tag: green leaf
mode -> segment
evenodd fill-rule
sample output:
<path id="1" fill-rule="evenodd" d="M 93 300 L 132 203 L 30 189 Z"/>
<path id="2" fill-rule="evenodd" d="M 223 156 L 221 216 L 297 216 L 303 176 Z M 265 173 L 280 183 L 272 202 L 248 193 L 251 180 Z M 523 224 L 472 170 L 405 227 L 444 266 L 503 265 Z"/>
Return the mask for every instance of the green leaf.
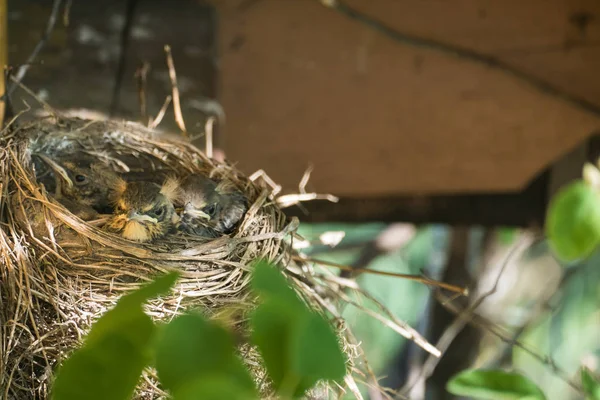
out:
<path id="1" fill-rule="evenodd" d="M 285 303 L 274 301 L 267 301 L 257 307 L 252 314 L 250 322 L 252 327 L 251 340 L 258 347 L 270 377 L 277 391 L 281 387 L 287 374 L 291 373 L 289 351 L 289 341 L 294 325 L 294 314 L 290 313 Z M 310 386 L 301 385 L 300 392 L 304 389 L 308 389 Z"/>
<path id="2" fill-rule="evenodd" d="M 578 181 L 560 190 L 551 201 L 546 222 L 546 234 L 553 250 L 563 261 L 570 261 L 590 255 L 600 242 L 600 198 L 597 190 L 582 181 Z"/>
<path id="3" fill-rule="evenodd" d="M 252 279 L 252 289 L 264 300 L 275 298 L 288 304 L 292 307 L 305 307 L 289 284 L 282 272 L 275 266 L 265 261 L 261 260 L 255 264 Z"/>
<path id="4" fill-rule="evenodd" d="M 499 400 L 546 400 L 543 392 L 532 382 L 527 378 L 517 373 L 506 372 L 499 370 L 466 370 L 451 378 L 446 387 L 450 393 L 460 396 L 469 396 L 480 399 Z"/>
<path id="5" fill-rule="evenodd" d="M 173 396 L 173 400 L 195 400 L 199 399 L 206 400 L 220 400 L 224 399 L 233 400 L 256 400 L 259 398 L 253 390 L 249 390 L 237 380 L 232 378 L 229 374 L 210 374 L 197 379 L 191 380 L 177 390 Z"/>
<path id="6" fill-rule="evenodd" d="M 216 374 L 227 377 L 231 381 L 235 381 L 237 386 L 243 388 L 246 392 L 253 393 L 254 387 L 253 381 L 235 354 L 234 340 L 232 334 L 224 328 L 198 314 L 189 314 L 178 317 L 162 328 L 156 343 L 156 367 L 159 378 L 164 387 L 176 395 L 181 390 L 185 393 L 192 393 L 191 388 L 201 386 L 208 390 L 206 385 L 202 386 L 199 382 L 209 379 L 209 375 Z"/>
<path id="7" fill-rule="evenodd" d="M 278 393 L 287 396 L 300 396 L 320 380 L 342 380 L 345 374 L 345 357 L 341 350 L 333 329 L 324 317 L 311 311 L 299 298 L 291 288 L 282 273 L 267 263 L 261 262 L 256 265 L 253 276 L 252 285 L 263 301 L 251 315 L 252 341 L 259 349 L 270 377 Z"/>
<path id="8" fill-rule="evenodd" d="M 112 332 L 116 330 L 125 335 L 129 335 L 131 340 L 137 342 L 137 333 L 133 330 L 127 330 L 123 328 L 131 323 L 130 319 L 136 316 L 140 319 L 140 313 L 143 314 L 142 305 L 152 298 L 167 293 L 175 284 L 180 274 L 176 272 L 172 272 L 159 277 L 152 282 L 120 298 L 115 308 L 106 312 L 93 326 L 86 338 L 86 343 L 92 344 L 98 339 L 102 339 L 105 334 Z"/>
<path id="9" fill-rule="evenodd" d="M 84 399 L 97 400 L 110 398 L 115 400 L 129 399 L 133 393 L 144 367 L 148 365 L 151 359 L 149 348 L 155 329 L 152 319 L 144 313 L 142 307 L 143 303 L 152 297 L 167 291 L 173 286 L 177 278 L 178 274 L 169 274 L 156 280 L 150 284 L 122 297 L 113 308 L 104 314 L 92 327 L 81 348 L 75 351 L 63 364 L 59 369 L 52 390 L 52 399 L 57 400 Z"/>
<path id="10" fill-rule="evenodd" d="M 292 331 L 291 342 L 292 359 L 294 363 L 293 367 L 295 372 L 309 381 L 313 380 L 313 384 L 322 379 L 327 380 L 341 381 L 344 377 L 346 373 L 346 358 L 339 345 L 338 339 L 329 322 L 320 315 L 312 312 L 308 314 L 300 321 L 298 326 Z"/>
<path id="11" fill-rule="evenodd" d="M 581 368 L 581 375 L 582 385 L 586 396 L 586 400 L 600 400 L 600 381 L 594 378 L 591 373 L 587 368 Z"/>

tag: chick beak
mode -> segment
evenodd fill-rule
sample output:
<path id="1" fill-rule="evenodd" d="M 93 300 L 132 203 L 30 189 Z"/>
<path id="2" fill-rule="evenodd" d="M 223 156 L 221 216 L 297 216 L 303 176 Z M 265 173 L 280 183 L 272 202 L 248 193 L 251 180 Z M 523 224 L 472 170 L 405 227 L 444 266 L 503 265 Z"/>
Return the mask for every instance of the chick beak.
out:
<path id="1" fill-rule="evenodd" d="M 196 208 L 191 204 L 187 204 L 184 210 L 184 214 L 188 215 L 194 218 L 199 218 L 203 219 L 210 220 L 211 218 L 208 214 Z"/>
<path id="2" fill-rule="evenodd" d="M 147 215 L 141 214 L 140 214 L 135 210 L 131 210 L 127 215 L 128 222 L 129 221 L 133 221 L 137 222 L 142 223 L 146 221 L 157 222 L 157 220 Z"/>

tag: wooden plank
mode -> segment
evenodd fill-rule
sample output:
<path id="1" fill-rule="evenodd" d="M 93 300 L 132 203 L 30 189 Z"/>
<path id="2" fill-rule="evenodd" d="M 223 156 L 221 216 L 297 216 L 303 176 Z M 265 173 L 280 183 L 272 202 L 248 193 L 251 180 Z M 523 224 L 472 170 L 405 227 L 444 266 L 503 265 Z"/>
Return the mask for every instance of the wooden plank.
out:
<path id="1" fill-rule="evenodd" d="M 520 191 L 551 163 L 584 141 L 600 123 L 600 118 L 558 97 L 553 97 L 511 74 L 438 51 L 400 43 L 315 1 L 282 2 L 277 0 L 239 1 L 230 0 L 217 3 L 221 12 L 222 100 L 228 114 L 226 151 L 247 174 L 262 168 L 286 188 L 293 189 L 309 163 L 315 166 L 311 181 L 314 190 L 352 198 L 376 198 L 417 194 L 496 193 Z M 447 9 L 443 2 L 396 2 L 375 0 L 361 3 L 388 7 L 388 17 L 425 21 L 433 8 Z M 496 32 L 486 32 L 480 24 L 462 35 L 498 41 Z M 391 3 L 405 5 L 426 3 L 430 6 L 419 13 L 402 13 Z M 436 15 L 448 23 L 435 25 L 456 27 L 463 23 L 439 11 Z M 537 1 L 539 20 L 545 21 L 545 12 L 542 3 Z M 552 42 L 553 37 L 527 44 L 541 46 Z M 545 27 L 535 34 L 543 36 L 552 29 Z M 510 21 L 502 28 L 508 33 L 511 26 Z M 523 22 L 530 12 L 519 20 L 519 26 L 525 26 Z"/>
<path id="2" fill-rule="evenodd" d="M 317 223 L 332 222 L 360 223 L 369 221 L 390 222 L 408 222 L 417 224 L 438 223 L 453 225 L 468 225 L 538 227 L 543 226 L 547 201 L 546 191 L 549 174 L 545 172 L 538 177 L 522 192 L 502 194 L 435 195 L 431 196 L 387 196 L 376 198 L 356 198 L 344 197 L 337 203 L 318 201 L 303 203 L 306 212 L 295 206 L 286 210 L 286 214 L 299 217 L 303 222 Z"/>

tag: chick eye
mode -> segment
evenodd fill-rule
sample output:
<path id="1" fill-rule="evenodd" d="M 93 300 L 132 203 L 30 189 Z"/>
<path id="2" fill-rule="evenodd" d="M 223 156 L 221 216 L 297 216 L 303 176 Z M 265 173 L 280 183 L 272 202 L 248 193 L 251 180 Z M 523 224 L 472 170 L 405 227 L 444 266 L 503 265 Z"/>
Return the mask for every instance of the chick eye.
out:
<path id="1" fill-rule="evenodd" d="M 204 208 L 204 213 L 205 211 L 208 215 L 213 216 L 216 212 L 216 203 L 215 205 L 214 203 L 209 205 Z"/>
<path id="2" fill-rule="evenodd" d="M 155 208 L 151 210 L 148 214 L 153 217 L 157 218 L 161 218 L 165 213 L 165 209 L 166 210 L 164 206 L 160 206 L 162 207 Z"/>
<path id="3" fill-rule="evenodd" d="M 87 180 L 86 176 L 80 174 L 75 176 L 75 182 L 81 184 L 86 182 Z"/>

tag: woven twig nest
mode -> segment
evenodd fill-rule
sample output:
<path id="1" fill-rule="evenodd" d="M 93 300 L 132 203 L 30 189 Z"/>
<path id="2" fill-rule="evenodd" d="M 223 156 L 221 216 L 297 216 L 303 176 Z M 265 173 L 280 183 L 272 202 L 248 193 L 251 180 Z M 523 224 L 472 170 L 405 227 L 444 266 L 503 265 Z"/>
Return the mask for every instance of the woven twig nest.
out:
<path id="1" fill-rule="evenodd" d="M 244 314 L 253 303 L 247 292 L 250 264 L 259 257 L 286 267 L 297 289 L 308 302 L 319 308 L 335 309 L 323 293 L 334 290 L 312 278 L 309 267 L 297 259 L 288 239 L 297 226 L 297 221 L 288 219 L 273 200 L 268 188 L 251 181 L 230 165 L 210 159 L 185 140 L 159 134 L 133 122 L 97 121 L 52 117 L 14 124 L 2 134 L 0 147 L 1 205 L 0 256 L 2 260 L 0 289 L 1 329 L 0 398 L 18 399 L 47 398 L 54 369 L 80 342 L 88 327 L 124 293 L 170 269 L 181 270 L 182 276 L 173 295 L 151 303 L 147 311 L 157 319 L 169 318 L 187 308 L 199 309 L 208 315 L 214 315 L 225 307 L 240 309 L 236 327 L 243 329 Z M 101 225 L 78 218 L 56 200 L 37 182 L 31 156 L 31 152 L 59 148 L 63 151 L 87 152 L 121 172 L 125 169 L 145 171 L 157 176 L 162 172 L 201 173 L 218 180 L 227 179 L 249 199 L 249 209 L 238 227 L 232 234 L 214 239 L 195 239 L 172 235 L 155 242 L 144 244 L 135 243 L 103 231 Z M 157 399 L 163 395 L 151 375 L 147 375 L 138 392 L 139 398 Z M 261 368 L 253 368 L 264 394 L 268 393 L 268 385 L 261 380 Z M 249 365 L 259 365 L 251 348 L 244 356 Z M 345 346 L 349 354 L 355 350 L 352 346 Z"/>

